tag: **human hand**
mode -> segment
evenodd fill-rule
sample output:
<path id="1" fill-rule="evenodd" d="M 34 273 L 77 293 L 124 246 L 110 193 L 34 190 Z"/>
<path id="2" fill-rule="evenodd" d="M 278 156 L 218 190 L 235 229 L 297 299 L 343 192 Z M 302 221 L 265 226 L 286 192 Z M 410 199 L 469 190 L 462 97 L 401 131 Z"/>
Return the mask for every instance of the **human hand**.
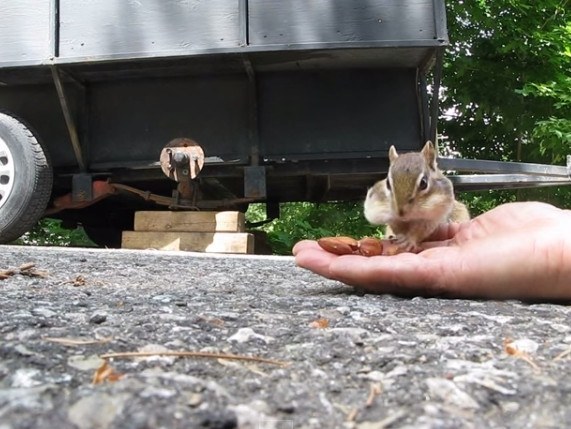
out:
<path id="1" fill-rule="evenodd" d="M 356 255 L 337 256 L 321 249 L 315 241 L 301 241 L 295 245 L 293 251 L 297 265 L 328 278 L 337 280 L 370 292 L 403 295 L 414 295 L 506 299 L 511 298 L 540 300 L 571 299 L 571 211 L 559 209 L 547 204 L 535 202 L 523 202 L 502 205 L 465 223 L 443 225 L 421 246 L 424 250 L 417 254 L 403 253 L 392 256 L 365 257 Z"/>

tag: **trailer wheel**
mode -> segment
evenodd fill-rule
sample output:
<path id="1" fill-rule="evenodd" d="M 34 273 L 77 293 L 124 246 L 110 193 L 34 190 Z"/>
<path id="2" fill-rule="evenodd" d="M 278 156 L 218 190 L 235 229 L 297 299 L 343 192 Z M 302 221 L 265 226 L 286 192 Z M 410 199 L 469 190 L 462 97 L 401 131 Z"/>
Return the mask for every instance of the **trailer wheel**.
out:
<path id="1" fill-rule="evenodd" d="M 51 165 L 46 152 L 36 137 L 27 126 L 15 118 L 0 112 L 0 243 L 7 243 L 16 239 L 33 227 L 43 215 L 51 194 L 53 178 Z"/>

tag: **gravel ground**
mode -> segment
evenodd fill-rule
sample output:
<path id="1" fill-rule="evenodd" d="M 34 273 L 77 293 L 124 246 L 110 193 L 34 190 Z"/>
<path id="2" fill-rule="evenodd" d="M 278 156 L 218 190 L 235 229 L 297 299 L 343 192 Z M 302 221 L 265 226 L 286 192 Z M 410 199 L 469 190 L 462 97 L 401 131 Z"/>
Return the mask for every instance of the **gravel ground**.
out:
<path id="1" fill-rule="evenodd" d="M 277 428 L 462 428 L 467 427 L 558 428 L 571 427 L 571 375 L 569 370 L 571 343 L 571 312 L 568 306 L 557 305 L 391 297 L 359 294 L 352 289 L 297 268 L 290 257 L 218 257 L 164 252 L 41 248 L 1 246 L 0 269 L 17 268 L 28 262 L 36 266 L 0 281 L 0 429 L 23 428 L 132 428 Z M 113 352 L 208 351 L 284 361 L 286 366 L 266 362 L 166 356 L 109 359 L 109 373 L 101 371 L 102 355 Z"/>

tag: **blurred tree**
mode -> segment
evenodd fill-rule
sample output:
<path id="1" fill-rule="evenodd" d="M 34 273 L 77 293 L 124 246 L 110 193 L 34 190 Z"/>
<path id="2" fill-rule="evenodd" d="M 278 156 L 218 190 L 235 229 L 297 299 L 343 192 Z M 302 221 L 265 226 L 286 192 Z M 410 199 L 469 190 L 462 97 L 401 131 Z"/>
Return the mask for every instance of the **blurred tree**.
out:
<path id="1" fill-rule="evenodd" d="M 462 151 L 463 155 L 484 158 L 535 161 L 561 161 L 571 142 L 569 130 L 571 126 L 571 15 L 567 4 L 569 0 L 510 0 L 496 1 L 478 0 L 469 1 L 448 2 L 448 25 L 452 44 L 446 55 L 443 84 L 446 89 L 441 101 L 442 111 L 448 113 L 442 122 L 442 131 L 449 139 L 454 149 Z"/>
<path id="2" fill-rule="evenodd" d="M 443 116 L 439 127 L 451 149 L 460 152 L 462 157 L 545 163 L 562 163 L 566 155 L 571 153 L 571 12 L 569 0 L 505 0 L 499 1 L 477 0 L 469 1 L 447 2 L 448 23 L 451 46 L 446 52 L 441 105 Z M 562 206 L 571 206 L 571 189 L 567 187 L 522 190 L 516 193 L 494 192 L 464 195 L 477 213 L 489 206 L 514 199 L 527 200 L 531 199 L 547 201 Z"/>

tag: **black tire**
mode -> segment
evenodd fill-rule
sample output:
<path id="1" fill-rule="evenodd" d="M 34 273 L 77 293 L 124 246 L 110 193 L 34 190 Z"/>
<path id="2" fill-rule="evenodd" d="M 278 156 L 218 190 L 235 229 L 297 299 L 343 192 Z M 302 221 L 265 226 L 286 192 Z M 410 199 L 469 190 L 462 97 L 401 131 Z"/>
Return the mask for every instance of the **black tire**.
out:
<path id="1" fill-rule="evenodd" d="M 8 243 L 18 238 L 33 227 L 43 215 L 51 195 L 53 179 L 52 167 L 46 151 L 36 137 L 29 128 L 16 118 L 0 112 L 0 243 Z"/>

